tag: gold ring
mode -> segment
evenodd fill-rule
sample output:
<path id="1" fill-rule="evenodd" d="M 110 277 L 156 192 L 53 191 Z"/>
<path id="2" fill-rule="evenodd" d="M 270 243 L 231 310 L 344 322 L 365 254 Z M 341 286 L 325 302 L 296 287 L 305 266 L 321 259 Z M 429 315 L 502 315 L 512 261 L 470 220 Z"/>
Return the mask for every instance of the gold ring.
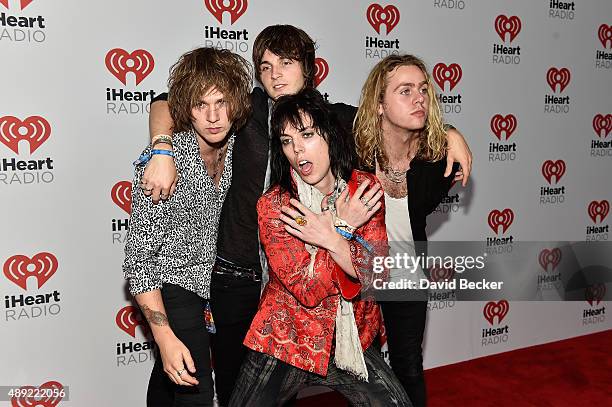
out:
<path id="1" fill-rule="evenodd" d="M 304 217 L 300 216 L 299 216 L 294 219 L 299 226 L 305 226 L 307 223 L 307 221 Z"/>

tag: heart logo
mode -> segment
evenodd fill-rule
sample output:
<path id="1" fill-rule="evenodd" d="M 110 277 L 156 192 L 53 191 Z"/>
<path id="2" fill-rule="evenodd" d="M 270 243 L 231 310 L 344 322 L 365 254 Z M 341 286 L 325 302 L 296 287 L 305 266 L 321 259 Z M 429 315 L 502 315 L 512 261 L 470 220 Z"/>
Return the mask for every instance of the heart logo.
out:
<path id="1" fill-rule="evenodd" d="M 32 154 L 48 139 L 51 133 L 51 127 L 48 121 L 44 118 L 40 116 L 31 116 L 22 121 L 16 117 L 11 116 L 0 117 L 0 141 L 4 144 L 16 154 L 19 154 L 18 146 L 20 141 L 25 140 L 29 143 L 30 149 L 30 154 Z"/>
<path id="2" fill-rule="evenodd" d="M 566 170 L 566 163 L 562 160 L 553 161 L 551 160 L 546 160 L 543 164 L 541 170 L 543 175 L 549 184 L 553 185 L 552 179 L 555 178 L 555 184 L 557 184 L 564 174 Z"/>
<path id="3" fill-rule="evenodd" d="M 429 269 L 430 275 L 430 280 L 433 282 L 451 281 L 454 276 L 455 272 L 453 268 L 433 267 Z"/>
<path id="4" fill-rule="evenodd" d="M 230 15 L 230 24 L 232 25 L 246 12 L 248 5 L 248 0 L 226 0 L 224 3 L 224 0 L 205 0 L 204 3 L 209 12 L 215 17 L 219 24 L 223 24 L 222 18 L 223 12 L 228 12 Z"/>
<path id="5" fill-rule="evenodd" d="M 433 77 L 436 82 L 442 91 L 444 91 L 444 86 L 447 81 L 450 87 L 449 90 L 451 92 L 458 83 L 462 77 L 462 70 L 460 66 L 456 63 L 452 63 L 448 66 L 443 63 L 439 63 L 434 66 L 433 73 Z"/>
<path id="6" fill-rule="evenodd" d="M 132 183 L 128 181 L 120 181 L 113 186 L 111 190 L 111 198 L 114 203 L 122 209 L 128 214 L 132 213 L 131 212 L 132 200 Z"/>
<path id="7" fill-rule="evenodd" d="M 136 307 L 132 306 L 126 306 L 118 311 L 116 318 L 116 323 L 118 327 L 132 337 L 135 338 L 136 334 L 136 328 L 140 325 L 144 335 L 149 330 L 140 312 Z"/>
<path id="8" fill-rule="evenodd" d="M 545 249 L 540 252 L 538 260 L 540 265 L 544 270 L 544 271 L 548 271 L 548 265 L 552 265 L 551 271 L 557 267 L 560 262 L 562 257 L 562 253 L 559 248 L 555 248 L 550 250 Z"/>
<path id="9" fill-rule="evenodd" d="M 366 11 L 367 20 L 379 35 L 380 33 L 380 26 L 385 23 L 387 36 L 399 22 L 400 18 L 399 10 L 394 5 L 389 5 L 383 8 L 380 4 L 371 4 Z"/>
<path id="10" fill-rule="evenodd" d="M 42 252 L 35 255 L 31 258 L 23 255 L 15 255 L 6 260 L 3 267 L 4 275 L 11 281 L 23 289 L 27 291 L 27 278 L 34 277 L 37 281 L 37 288 L 39 289 L 54 275 L 58 268 L 58 263 L 57 259 L 53 254 L 46 252 Z"/>
<path id="11" fill-rule="evenodd" d="M 512 223 L 514 218 L 514 214 L 512 210 L 507 208 L 502 211 L 495 209 L 490 212 L 488 218 L 488 223 L 491 228 L 496 234 L 500 234 L 499 231 L 499 227 L 502 227 L 501 235 L 505 233 Z"/>
<path id="12" fill-rule="evenodd" d="M 20 9 L 22 10 L 28 6 L 34 0 L 20 0 Z M 5 8 L 9 9 L 9 0 L 0 0 L 0 4 L 2 4 Z"/>
<path id="13" fill-rule="evenodd" d="M 594 223 L 598 223 L 597 219 L 599 216 L 599 223 L 603 222 L 603 221 L 607 216 L 609 212 L 610 208 L 609 202 L 606 199 L 601 201 L 592 201 L 588 206 L 587 210 L 590 217 Z"/>
<path id="14" fill-rule="evenodd" d="M 505 42 L 506 33 L 510 35 L 510 44 L 516 37 L 521 29 L 521 20 L 516 16 L 508 17 L 504 15 L 499 15 L 495 21 L 495 30 L 498 34 L 502 41 Z"/>
<path id="15" fill-rule="evenodd" d="M 598 37 L 602 45 L 605 49 L 612 48 L 612 26 L 610 26 L 606 24 L 601 24 L 598 30 Z"/>
<path id="16" fill-rule="evenodd" d="M 553 92 L 556 92 L 556 85 L 559 85 L 559 93 L 562 93 L 569 83 L 571 78 L 571 75 L 569 69 L 565 68 L 558 69 L 553 67 L 547 71 L 547 81 Z"/>
<path id="17" fill-rule="evenodd" d="M 593 128 L 598 137 L 605 139 L 612 131 L 612 114 L 608 114 L 604 115 L 600 114 L 596 114 L 593 119 Z"/>
<path id="18" fill-rule="evenodd" d="M 329 72 L 329 68 L 328 64 L 326 60 L 322 58 L 316 58 L 315 61 L 315 68 L 314 83 L 315 87 L 318 87 L 321 82 L 326 78 Z"/>
<path id="19" fill-rule="evenodd" d="M 135 84 L 138 85 L 153 71 L 155 63 L 152 54 L 145 50 L 139 49 L 129 53 L 125 50 L 120 48 L 116 48 L 111 50 L 106 54 L 105 61 L 106 66 L 110 73 L 114 75 L 119 81 L 125 85 L 128 83 L 126 77 L 129 72 L 134 73 L 136 81 Z"/>
<path id="20" fill-rule="evenodd" d="M 496 114 L 491 118 L 490 125 L 492 131 L 499 140 L 502 141 L 502 133 L 505 133 L 505 140 L 508 140 L 515 130 L 517 126 L 517 119 L 513 114 L 509 114 L 504 117 L 500 114 Z"/>
<path id="21" fill-rule="evenodd" d="M 601 302 L 605 295 L 606 291 L 606 287 L 604 283 L 594 284 L 586 287 L 585 292 L 585 298 L 587 302 L 588 302 L 590 306 L 597 305 Z"/>
<path id="22" fill-rule="evenodd" d="M 494 319 L 497 315 L 498 319 L 498 324 L 502 322 L 509 310 L 509 302 L 505 300 L 501 300 L 497 302 L 492 301 L 488 302 L 485 306 L 483 310 L 483 314 L 487 321 L 492 325 L 494 324 Z"/>
<path id="23" fill-rule="evenodd" d="M 56 381 L 49 381 L 37 387 L 33 386 L 22 386 L 19 390 L 20 393 L 24 393 L 27 395 L 20 397 L 13 397 L 11 400 L 12 407 L 54 407 L 58 405 L 65 396 L 65 390 L 62 384 Z"/>

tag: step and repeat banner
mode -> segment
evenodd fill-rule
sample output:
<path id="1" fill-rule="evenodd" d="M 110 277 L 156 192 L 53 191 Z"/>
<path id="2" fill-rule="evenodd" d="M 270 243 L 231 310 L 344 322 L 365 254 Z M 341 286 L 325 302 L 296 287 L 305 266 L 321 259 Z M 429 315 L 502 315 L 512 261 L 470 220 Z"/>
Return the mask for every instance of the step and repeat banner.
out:
<path id="1" fill-rule="evenodd" d="M 408 51 L 426 60 L 437 85 L 445 118 L 464 134 L 474 154 L 474 169 L 467 188 L 455 185 L 428 222 L 432 240 L 484 241 L 489 257 L 510 254 L 517 242 L 537 241 L 544 246 L 534 258 L 539 293 L 543 299 L 559 300 L 560 268 L 565 256 L 557 241 L 609 241 L 612 158 L 612 3 L 607 0 L 555 1 L 448 0 L 330 1 L 214 0 L 152 1 L 0 0 L 0 194 L 2 203 L 0 345 L 2 404 L 16 406 L 115 406 L 142 405 L 156 347 L 126 289 L 121 268 L 131 205 L 132 162 L 148 141 L 148 102 L 166 88 L 168 69 L 184 52 L 199 46 L 225 47 L 250 59 L 254 38 L 266 25 L 284 23 L 301 27 L 318 42 L 316 86 L 329 100 L 357 104 L 361 87 L 371 67 L 388 54 Z M 460 303 L 452 289 L 431 296 L 425 350 L 425 367 L 433 367 L 612 328 L 605 294 L 611 282 L 597 281 L 582 286 L 576 301 L 513 301 L 511 297 Z M 431 278 L 448 279 L 455 271 L 441 268 Z"/>

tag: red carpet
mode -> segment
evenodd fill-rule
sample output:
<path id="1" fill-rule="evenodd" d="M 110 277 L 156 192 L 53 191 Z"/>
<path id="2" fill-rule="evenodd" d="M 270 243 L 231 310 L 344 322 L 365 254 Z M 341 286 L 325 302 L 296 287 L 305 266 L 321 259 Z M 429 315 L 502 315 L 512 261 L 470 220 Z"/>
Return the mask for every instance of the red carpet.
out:
<path id="1" fill-rule="evenodd" d="M 612 330 L 603 332 L 536 346 L 427 370 L 426 377 L 428 387 L 429 407 L 468 406 L 492 406 L 499 407 L 532 406 L 543 407 L 612 406 Z M 329 393 L 298 400 L 297 406 L 301 407 L 348 406 L 347 402 L 338 394 Z"/>

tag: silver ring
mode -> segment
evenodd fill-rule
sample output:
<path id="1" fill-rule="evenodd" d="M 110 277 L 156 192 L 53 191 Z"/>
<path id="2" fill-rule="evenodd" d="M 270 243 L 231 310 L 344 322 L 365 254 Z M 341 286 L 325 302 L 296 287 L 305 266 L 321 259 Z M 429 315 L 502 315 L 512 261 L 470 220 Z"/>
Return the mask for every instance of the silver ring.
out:
<path id="1" fill-rule="evenodd" d="M 186 369 L 182 369 L 176 372 L 176 373 L 179 378 L 180 378 L 183 373 L 184 373 Z"/>
<path id="2" fill-rule="evenodd" d="M 369 200 L 368 200 L 363 197 L 362 196 L 359 200 L 367 207 L 368 207 L 368 204 Z"/>
<path id="3" fill-rule="evenodd" d="M 162 199 L 166 199 L 167 197 L 168 196 L 164 194 L 160 194 L 160 198 Z"/>

